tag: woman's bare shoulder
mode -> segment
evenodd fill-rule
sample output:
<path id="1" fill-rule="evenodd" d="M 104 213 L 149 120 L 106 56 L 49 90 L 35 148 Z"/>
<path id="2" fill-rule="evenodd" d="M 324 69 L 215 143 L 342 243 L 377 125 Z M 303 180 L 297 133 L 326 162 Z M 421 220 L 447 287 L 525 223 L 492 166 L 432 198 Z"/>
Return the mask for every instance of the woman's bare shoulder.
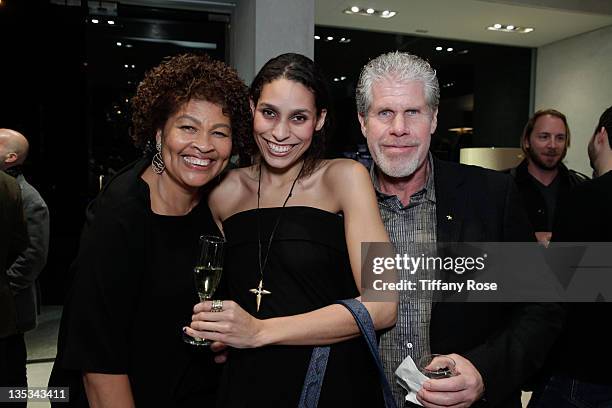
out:
<path id="1" fill-rule="evenodd" d="M 326 160 L 322 165 L 321 169 L 323 172 L 323 177 L 334 186 L 340 185 L 348 183 L 359 182 L 363 183 L 365 180 L 369 179 L 369 174 L 367 169 L 360 163 L 354 160 L 340 158 L 342 159 L 336 159 Z"/>

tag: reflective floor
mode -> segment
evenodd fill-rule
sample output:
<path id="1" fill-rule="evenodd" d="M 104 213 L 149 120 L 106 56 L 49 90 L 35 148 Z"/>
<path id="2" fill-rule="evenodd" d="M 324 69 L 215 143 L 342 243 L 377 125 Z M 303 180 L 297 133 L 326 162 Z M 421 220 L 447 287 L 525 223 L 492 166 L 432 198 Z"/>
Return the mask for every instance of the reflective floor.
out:
<path id="1" fill-rule="evenodd" d="M 62 308 L 59 306 L 43 306 L 41 312 L 38 318 L 38 325 L 36 329 L 25 334 L 25 338 L 28 352 L 28 361 L 27 368 L 28 384 L 31 387 L 46 387 L 56 353 L 56 348 L 57 336 Z M 27 407 L 35 407 L 37 408 L 50 407 L 50 403 L 46 402 L 29 402 Z"/>

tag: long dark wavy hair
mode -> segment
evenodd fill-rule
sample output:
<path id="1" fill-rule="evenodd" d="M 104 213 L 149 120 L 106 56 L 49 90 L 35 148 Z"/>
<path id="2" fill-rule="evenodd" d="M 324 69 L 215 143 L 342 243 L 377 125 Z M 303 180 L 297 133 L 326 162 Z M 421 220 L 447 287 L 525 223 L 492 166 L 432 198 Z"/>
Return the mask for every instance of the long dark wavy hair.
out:
<path id="1" fill-rule="evenodd" d="M 293 53 L 286 53 L 271 59 L 264 65 L 253 80 L 249 90 L 250 98 L 255 106 L 261 95 L 262 90 L 265 85 L 279 79 L 286 79 L 300 83 L 312 92 L 314 96 L 317 118 L 323 110 L 327 111 L 324 124 L 320 130 L 314 132 L 311 144 L 304 154 L 304 167 L 302 171 L 302 177 L 308 176 L 316 169 L 318 164 L 325 154 L 327 146 L 327 139 L 331 135 L 333 124 L 330 93 L 323 75 L 312 60 L 304 55 Z M 253 136 L 247 141 L 240 142 L 244 149 L 240 154 L 240 162 L 244 165 L 251 164 L 253 158 L 257 156 L 258 149 Z"/>

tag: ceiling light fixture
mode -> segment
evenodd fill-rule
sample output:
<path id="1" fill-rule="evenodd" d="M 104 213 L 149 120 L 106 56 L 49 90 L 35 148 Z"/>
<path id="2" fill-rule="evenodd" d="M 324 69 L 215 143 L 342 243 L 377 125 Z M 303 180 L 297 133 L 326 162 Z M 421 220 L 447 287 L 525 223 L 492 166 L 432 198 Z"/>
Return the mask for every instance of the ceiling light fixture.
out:
<path id="1" fill-rule="evenodd" d="M 106 22 L 110 25 L 114 25 L 115 24 L 114 20 L 109 20 Z"/>
<path id="2" fill-rule="evenodd" d="M 94 24 L 98 24 L 99 22 L 99 20 L 97 19 L 93 19 L 90 21 Z"/>
<path id="3" fill-rule="evenodd" d="M 436 51 L 442 51 L 443 49 L 444 48 L 440 46 L 436 46 L 438 47 L 435 47 Z"/>
<path id="4" fill-rule="evenodd" d="M 526 27 L 511 25 L 513 24 L 505 25 L 504 25 L 496 23 L 496 24 L 486 27 L 486 29 L 491 31 L 512 32 L 525 33 L 529 33 L 534 31 L 534 28 L 530 27 Z"/>
<path id="5" fill-rule="evenodd" d="M 451 47 L 449 47 L 445 50 L 448 52 L 452 52 L 454 49 Z"/>
<path id="6" fill-rule="evenodd" d="M 327 39 L 325 40 L 329 41 L 333 41 L 334 37 L 333 36 L 329 36 L 325 38 Z"/>
<path id="7" fill-rule="evenodd" d="M 120 47 L 122 46 L 122 43 L 120 42 L 116 42 L 116 45 Z"/>
<path id="8" fill-rule="evenodd" d="M 314 37 L 315 40 L 319 40 L 322 38 L 320 36 L 316 35 Z"/>
<path id="9" fill-rule="evenodd" d="M 345 9 L 343 12 L 346 14 L 352 15 L 353 14 L 367 16 L 377 16 L 383 18 L 390 18 L 396 15 L 397 13 L 396 11 L 388 10 L 377 10 L 371 7 L 367 8 L 361 8 L 355 6 Z"/>

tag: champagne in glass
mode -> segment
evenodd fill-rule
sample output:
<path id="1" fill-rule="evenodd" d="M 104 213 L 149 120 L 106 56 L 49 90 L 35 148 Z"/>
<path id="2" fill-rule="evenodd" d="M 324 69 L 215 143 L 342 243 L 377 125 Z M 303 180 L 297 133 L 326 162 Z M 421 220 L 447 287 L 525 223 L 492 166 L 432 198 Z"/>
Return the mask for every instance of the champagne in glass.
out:
<path id="1" fill-rule="evenodd" d="M 220 281 L 223 267 L 223 250 L 224 240 L 222 237 L 205 235 L 200 237 L 198 255 L 194 269 L 194 274 L 195 284 L 199 298 L 201 302 L 211 299 Z M 204 339 L 196 338 L 183 334 L 183 340 L 188 343 L 199 346 L 207 346 L 211 344 L 211 341 Z"/>

